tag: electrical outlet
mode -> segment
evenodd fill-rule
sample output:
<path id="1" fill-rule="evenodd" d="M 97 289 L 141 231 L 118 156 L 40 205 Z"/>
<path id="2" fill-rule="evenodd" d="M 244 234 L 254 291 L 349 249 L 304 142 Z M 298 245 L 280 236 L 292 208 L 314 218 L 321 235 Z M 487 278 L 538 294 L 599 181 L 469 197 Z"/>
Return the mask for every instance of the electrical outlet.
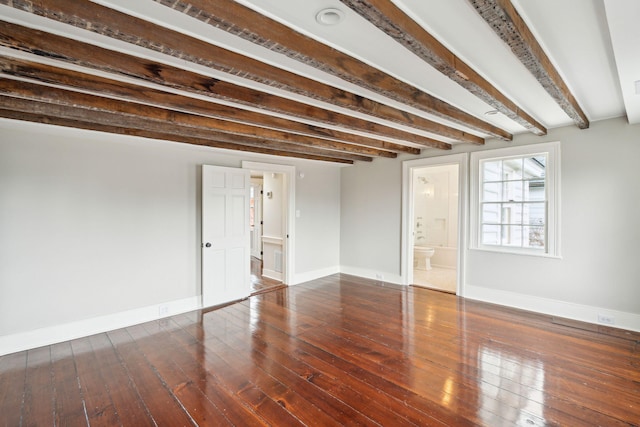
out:
<path id="1" fill-rule="evenodd" d="M 613 316 L 602 314 L 598 314 L 597 316 L 597 320 L 599 324 L 614 325 L 615 323 L 615 317 Z"/>
<path id="2" fill-rule="evenodd" d="M 165 317 L 169 315 L 169 309 L 168 305 L 160 305 L 158 311 L 159 309 L 159 317 Z"/>
<path id="3" fill-rule="evenodd" d="M 383 281 L 384 279 L 384 275 L 380 274 L 376 274 L 376 279 L 380 281 Z"/>

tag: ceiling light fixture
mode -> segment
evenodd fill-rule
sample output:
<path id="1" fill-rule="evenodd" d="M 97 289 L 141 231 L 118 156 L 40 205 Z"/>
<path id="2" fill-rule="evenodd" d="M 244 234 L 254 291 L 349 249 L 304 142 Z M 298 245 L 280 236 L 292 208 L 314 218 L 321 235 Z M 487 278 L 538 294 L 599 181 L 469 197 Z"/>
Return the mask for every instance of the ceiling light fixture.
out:
<path id="1" fill-rule="evenodd" d="M 316 15 L 316 21 L 321 24 L 327 26 L 333 26 L 339 24 L 344 18 L 344 12 L 339 9 L 335 8 L 326 8 L 319 11 Z"/>

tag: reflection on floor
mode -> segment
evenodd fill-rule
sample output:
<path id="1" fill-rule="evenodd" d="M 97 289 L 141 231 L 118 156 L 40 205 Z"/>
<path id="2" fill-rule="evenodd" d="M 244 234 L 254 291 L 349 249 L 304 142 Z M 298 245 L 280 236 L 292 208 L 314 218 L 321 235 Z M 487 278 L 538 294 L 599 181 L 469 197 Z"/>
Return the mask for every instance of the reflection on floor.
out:
<path id="1" fill-rule="evenodd" d="M 413 284 L 419 286 L 425 287 L 438 290 L 452 293 L 456 293 L 457 284 L 456 283 L 457 277 L 455 269 L 441 268 L 435 266 L 430 270 L 424 270 L 414 269 L 414 273 Z"/>
<path id="2" fill-rule="evenodd" d="M 281 288 L 287 286 L 282 284 L 282 282 L 273 279 L 267 278 L 262 276 L 262 271 L 263 265 L 262 260 L 251 256 L 251 295 L 255 295 L 270 291 Z"/>

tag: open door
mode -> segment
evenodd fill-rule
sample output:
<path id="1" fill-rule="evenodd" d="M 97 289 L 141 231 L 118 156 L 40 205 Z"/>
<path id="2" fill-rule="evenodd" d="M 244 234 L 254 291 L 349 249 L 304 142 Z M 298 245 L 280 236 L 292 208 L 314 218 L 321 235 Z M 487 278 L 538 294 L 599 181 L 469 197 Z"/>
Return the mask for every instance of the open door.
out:
<path id="1" fill-rule="evenodd" d="M 249 219 L 250 173 L 245 169 L 232 168 L 203 165 L 202 180 L 202 306 L 207 307 L 244 298 L 250 294 L 250 234 Z"/>

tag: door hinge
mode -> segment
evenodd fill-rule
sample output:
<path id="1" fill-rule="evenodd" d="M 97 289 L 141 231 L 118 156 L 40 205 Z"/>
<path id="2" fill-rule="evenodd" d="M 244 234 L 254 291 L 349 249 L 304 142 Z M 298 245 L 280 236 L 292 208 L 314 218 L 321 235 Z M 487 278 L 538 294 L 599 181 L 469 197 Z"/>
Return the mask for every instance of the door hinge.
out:
<path id="1" fill-rule="evenodd" d="M 263 225 L 263 221 L 261 219 L 260 224 L 261 225 Z"/>
<path id="2" fill-rule="evenodd" d="M 264 252 L 262 251 L 259 252 L 261 253 L 259 254 L 264 255 Z"/>

